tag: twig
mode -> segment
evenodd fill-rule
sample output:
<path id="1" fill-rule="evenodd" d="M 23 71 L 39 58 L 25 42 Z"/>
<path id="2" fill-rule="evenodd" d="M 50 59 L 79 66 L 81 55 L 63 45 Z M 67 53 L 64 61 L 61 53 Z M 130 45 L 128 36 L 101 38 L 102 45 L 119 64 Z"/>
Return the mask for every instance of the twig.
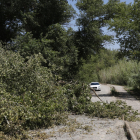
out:
<path id="1" fill-rule="evenodd" d="M 90 88 L 95 94 L 101 101 L 102 102 L 104 103 L 99 97 L 96 93 L 94 89 Z"/>
<path id="2" fill-rule="evenodd" d="M 6 116 L 4 115 L 6 121 L 10 128 L 10 124 Z"/>

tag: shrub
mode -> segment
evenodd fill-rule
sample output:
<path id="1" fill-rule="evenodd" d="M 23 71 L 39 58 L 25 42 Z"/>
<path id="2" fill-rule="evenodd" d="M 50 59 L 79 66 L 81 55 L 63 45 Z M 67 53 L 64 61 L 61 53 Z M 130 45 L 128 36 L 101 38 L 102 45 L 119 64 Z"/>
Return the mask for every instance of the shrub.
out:
<path id="1" fill-rule="evenodd" d="M 0 49 L 0 98 L 0 134 L 2 134 L 2 138 L 12 138 L 23 139 L 27 139 L 26 130 L 32 129 L 36 129 L 50 126 L 54 124 L 59 124 L 64 123 L 67 118 L 68 112 L 72 112 L 76 114 L 81 114 L 85 113 L 94 116 L 103 117 L 114 118 L 114 116 L 119 117 L 123 114 L 125 114 L 127 120 L 135 119 L 137 113 L 132 111 L 130 107 L 128 107 L 123 103 L 118 103 L 102 104 L 101 102 L 93 103 L 91 101 L 90 89 L 86 84 L 78 81 L 74 81 L 68 82 L 65 81 L 63 85 L 59 84 L 58 79 L 52 72 L 52 70 L 48 68 L 41 65 L 44 60 L 41 54 L 37 54 L 30 57 L 27 62 L 17 53 L 10 51 L 4 51 L 1 47 Z M 116 108 L 119 112 L 115 111 Z"/>
<path id="2" fill-rule="evenodd" d="M 133 87 L 134 83 L 136 83 L 136 79 L 138 79 L 138 75 L 140 66 L 140 63 L 138 63 L 135 61 L 126 61 L 126 59 L 122 59 L 124 60 L 121 60 L 115 65 L 111 67 L 100 71 L 99 74 L 101 82 L 104 83 L 114 84 L 123 85 L 130 85 L 130 83 Z M 138 81 L 137 82 L 138 84 Z"/>

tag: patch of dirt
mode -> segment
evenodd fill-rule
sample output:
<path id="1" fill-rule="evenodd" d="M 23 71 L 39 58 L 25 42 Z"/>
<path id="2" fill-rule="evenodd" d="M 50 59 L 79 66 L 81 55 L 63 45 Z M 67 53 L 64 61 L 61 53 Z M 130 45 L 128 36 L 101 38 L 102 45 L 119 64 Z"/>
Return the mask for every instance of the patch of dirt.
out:
<path id="1" fill-rule="evenodd" d="M 69 118 L 66 124 L 61 125 L 57 126 L 53 126 L 52 128 L 44 129 L 40 130 L 38 135 L 36 131 L 30 131 L 30 134 L 34 140 L 40 139 L 49 140 L 94 140 L 127 140 L 127 138 L 126 138 L 123 126 L 124 126 L 124 122 L 122 120 L 114 119 L 116 120 L 107 119 L 91 118 L 87 116 L 83 115 L 69 115 Z"/>
<path id="2" fill-rule="evenodd" d="M 129 122 L 129 125 L 133 132 L 137 138 L 139 140 L 140 140 L 140 121 L 135 121 L 137 122 Z"/>

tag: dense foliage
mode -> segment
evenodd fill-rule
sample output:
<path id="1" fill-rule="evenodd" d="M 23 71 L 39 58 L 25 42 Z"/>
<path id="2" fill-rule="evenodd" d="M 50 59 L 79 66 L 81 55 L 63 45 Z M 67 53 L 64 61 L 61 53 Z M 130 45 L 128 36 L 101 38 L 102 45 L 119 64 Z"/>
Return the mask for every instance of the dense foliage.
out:
<path id="1" fill-rule="evenodd" d="M 61 75 L 65 78 L 73 78 L 74 74 L 76 73 L 78 69 L 76 65 L 78 62 L 77 58 L 79 53 L 77 48 L 74 44 L 73 42 L 74 38 L 73 36 L 74 32 L 71 28 L 66 31 L 60 24 L 56 24 L 48 27 L 48 32 L 45 37 L 43 37 L 40 39 L 42 40 L 33 38 L 33 35 L 30 33 L 21 36 L 17 36 L 17 38 L 13 40 L 14 44 L 9 48 L 15 51 L 19 52 L 22 57 L 26 59 L 27 62 L 28 58 L 29 57 L 35 54 L 41 53 L 46 62 L 42 63 L 42 65 L 48 67 L 52 69 L 56 76 L 60 74 Z"/>
<path id="2" fill-rule="evenodd" d="M 118 42 L 119 44 L 120 42 L 120 57 L 122 57 L 126 56 L 131 59 L 134 59 L 140 61 L 140 28 L 139 24 L 140 18 L 140 8 L 139 10 L 140 1 L 138 0 L 134 0 L 134 2 L 129 4 L 127 4 L 124 2 L 120 2 L 120 0 L 109 0 L 111 1 L 107 3 L 108 10 L 110 6 L 110 19 L 111 20 L 107 21 L 109 29 L 115 31 Z"/>
<path id="3" fill-rule="evenodd" d="M 96 54 L 102 47 L 103 49 L 103 45 L 106 41 L 110 41 L 111 40 L 111 36 L 103 34 L 102 26 L 103 28 L 105 24 L 104 18 L 106 9 L 104 7 L 103 1 L 101 0 L 89 0 L 87 1 L 83 0 L 79 0 L 76 5 L 80 12 L 80 14 L 77 20 L 78 31 L 77 31 L 75 35 L 76 41 L 75 43 L 80 53 L 79 52 L 79 57 L 82 58 L 89 58 L 91 54 Z"/>
<path id="4" fill-rule="evenodd" d="M 135 54 L 127 60 L 134 58 L 138 60 L 139 48 L 139 30 L 135 32 L 139 27 L 138 25 L 139 21 L 138 19 L 139 15 L 137 14 L 139 1 L 138 0 L 132 5 L 127 5 L 124 3 L 120 3 L 119 0 L 111 0 L 105 5 L 102 0 L 79 0 L 76 5 L 80 12 L 80 14 L 77 20 L 78 31 L 75 31 L 70 28 L 66 30 L 62 25 L 63 25 L 69 22 L 71 18 L 75 16 L 75 12 L 72 7 L 68 4 L 67 0 L 26 0 L 23 2 L 19 0 L 13 0 L 9 1 L 1 0 L 0 5 L 0 42 L 1 40 L 0 49 L 0 121 L 0 139 L 8 139 L 12 138 L 25 139 L 27 138 L 25 131 L 31 129 L 36 129 L 50 126 L 54 124 L 60 124 L 64 122 L 67 117 L 67 113 L 81 114 L 85 113 L 96 117 L 119 118 L 124 114 L 126 120 L 135 120 L 137 113 L 124 103 L 120 101 L 108 103 L 103 103 L 99 102 L 95 103 L 91 102 L 91 97 L 89 88 L 87 84 L 88 83 L 95 80 L 108 83 L 127 84 L 132 84 L 138 88 L 140 84 L 139 75 L 139 64 L 124 60 L 118 62 L 118 57 L 116 57 L 117 51 L 112 51 L 104 49 L 103 46 L 106 41 L 111 41 L 112 37 L 108 35 L 103 34 L 102 27 L 107 25 L 116 31 L 118 37 L 122 48 L 125 46 L 125 49 Z M 126 26 L 121 22 L 127 14 L 126 22 Z M 128 41 L 133 32 L 136 34 L 132 40 Z M 124 40 L 121 38 L 125 33 L 128 33 L 126 38 L 123 36 Z M 132 23 L 129 17 L 133 16 L 137 19 L 132 18 Z M 112 73 L 112 68 L 114 68 L 113 73 L 114 71 L 115 77 Z M 114 22 L 120 20 L 121 24 Z M 135 25 L 129 27 L 131 23 Z M 118 56 L 123 56 L 121 52 Z M 125 8 L 126 12 L 122 14 Z M 135 47 L 135 42 L 138 45 Z"/>
<path id="5" fill-rule="evenodd" d="M 5 0 L 1 0 L 0 5 L 0 13 L 1 17 L 0 22 L 0 40 L 5 41 L 7 42 L 11 40 L 11 38 L 15 38 L 17 34 L 22 34 L 27 32 L 31 32 L 35 38 L 39 38 L 41 33 L 44 37 L 46 35 L 48 26 L 52 25 L 53 24 L 59 23 L 61 24 L 68 23 L 73 16 L 74 18 L 75 13 L 74 8 L 73 10 L 72 6 L 67 3 L 67 0 L 26 0 L 23 2 L 19 0 L 10 0 L 12 1 Z"/>
<path id="6" fill-rule="evenodd" d="M 85 105 L 87 104 L 86 100 L 89 101 L 91 97 L 87 92 L 89 89 L 83 85 L 77 83 L 73 85 L 67 84 L 64 86 L 59 85 L 51 71 L 48 67 L 41 66 L 41 61 L 45 61 L 41 54 L 32 55 L 27 62 L 24 62 L 24 59 L 17 53 L 10 51 L 6 51 L 0 48 L 0 58 L 1 56 L 0 65 L 0 82 L 1 86 L 0 95 L 1 96 L 0 103 L 0 130 L 7 134 L 13 135 L 21 134 L 22 130 L 38 128 L 43 127 L 48 127 L 54 123 L 59 124 L 63 117 L 63 113 L 67 111 L 73 110 L 75 112 L 81 111 L 74 106 L 81 104 L 82 101 L 85 100 Z"/>
<path id="7" fill-rule="evenodd" d="M 89 82 L 96 81 L 100 81 L 105 83 L 105 81 L 103 79 L 102 75 L 100 75 L 100 71 L 108 68 L 117 64 L 118 62 L 118 56 L 117 58 L 118 51 L 116 50 L 101 49 L 99 52 L 94 55 L 92 55 L 90 59 L 86 61 L 83 61 L 83 65 L 80 69 L 77 75 L 76 74 L 76 78 L 84 82 L 91 83 Z"/>
<path id="8" fill-rule="evenodd" d="M 127 61 L 126 59 L 122 59 L 124 60 L 119 60 L 117 64 L 108 68 L 104 69 L 102 69 L 99 73 L 101 81 L 101 82 L 106 83 L 122 85 L 128 85 L 130 87 L 138 88 L 139 90 L 140 86 L 139 87 L 140 83 L 140 70 L 139 72 L 140 68 L 140 63 L 138 63 L 135 61 L 131 60 Z"/>
<path id="9" fill-rule="evenodd" d="M 105 117 L 110 118 L 119 117 L 125 114 L 125 120 L 135 120 L 136 118 L 137 112 L 134 111 L 129 107 L 122 102 L 119 102 L 107 104 L 106 103 L 102 104 L 101 102 L 93 103 L 91 101 L 91 96 L 89 88 L 86 84 L 76 81 L 72 81 L 68 82 L 64 81 L 58 81 L 58 78 L 54 75 L 50 69 L 41 65 L 45 60 L 41 54 L 36 54 L 29 57 L 27 62 L 19 53 L 16 53 L 8 50 L 6 51 L 0 47 L 0 97 L 0 133 L 2 134 L 0 138 L 6 138 L 12 136 L 11 138 L 26 139 L 28 135 L 26 134 L 26 130 L 32 129 L 36 129 L 50 126 L 54 124 L 58 125 L 64 122 L 67 117 L 67 112 L 72 112 L 76 114 L 81 114 L 86 113 L 92 116 L 99 117 Z"/>

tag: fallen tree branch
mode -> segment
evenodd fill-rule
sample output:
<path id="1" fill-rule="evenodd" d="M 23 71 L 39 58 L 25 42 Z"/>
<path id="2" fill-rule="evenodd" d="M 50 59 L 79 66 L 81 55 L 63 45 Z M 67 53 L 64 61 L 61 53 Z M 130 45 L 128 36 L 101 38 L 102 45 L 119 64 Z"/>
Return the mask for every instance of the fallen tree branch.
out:
<path id="1" fill-rule="evenodd" d="M 90 88 L 95 94 L 101 101 L 102 102 L 104 103 L 99 97 L 93 88 Z"/>

